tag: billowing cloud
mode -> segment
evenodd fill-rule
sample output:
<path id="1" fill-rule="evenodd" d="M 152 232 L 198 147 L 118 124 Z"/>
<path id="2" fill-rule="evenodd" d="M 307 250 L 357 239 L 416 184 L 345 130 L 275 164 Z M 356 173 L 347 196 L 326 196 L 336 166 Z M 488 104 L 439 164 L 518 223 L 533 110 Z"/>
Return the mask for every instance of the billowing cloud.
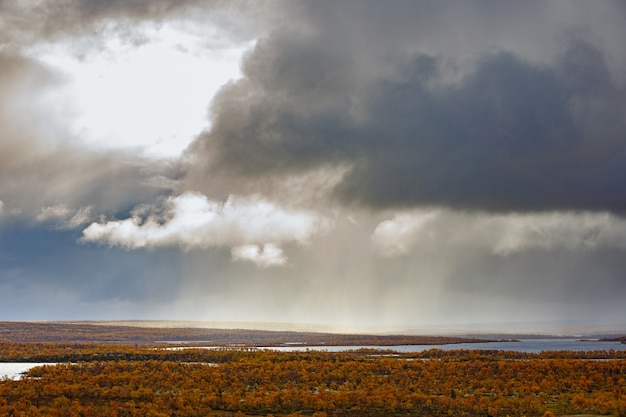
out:
<path id="1" fill-rule="evenodd" d="M 548 251 L 557 250 L 581 251 L 615 249 L 626 250 L 626 220 L 606 213 L 563 213 L 553 212 L 501 215 L 469 214 L 444 210 L 418 211 L 398 214 L 392 218 L 378 223 L 372 235 L 372 242 L 382 255 L 393 256 L 407 254 L 419 247 L 425 248 L 432 247 L 444 250 L 462 247 L 473 250 L 481 248 L 494 254 L 504 256 L 527 251 L 538 250 Z"/>
<path id="2" fill-rule="evenodd" d="M 147 247 L 170 246 L 180 246 L 187 249 L 226 246 L 236 246 L 233 250 L 233 259 L 254 261 L 262 265 L 284 264 L 284 256 L 281 249 L 277 245 L 292 242 L 304 244 L 310 238 L 327 227 L 329 221 L 310 212 L 282 208 L 257 196 L 248 197 L 232 196 L 224 203 L 212 201 L 197 193 L 186 193 L 175 197 L 170 197 L 165 201 L 164 213 L 145 215 L 145 207 L 139 208 L 133 217 L 123 220 L 114 220 L 102 223 L 93 223 L 83 231 L 83 240 L 87 242 L 95 242 L 135 249 Z"/>
<path id="3" fill-rule="evenodd" d="M 498 28 L 480 29 L 475 24 L 488 16 L 487 2 L 475 2 L 460 8 L 478 17 L 468 23 L 469 31 L 482 31 L 490 46 L 474 44 L 472 59 L 444 52 L 438 46 L 451 36 L 432 26 L 431 43 L 407 27 L 390 24 L 390 35 L 375 32 L 383 24 L 370 22 L 375 15 L 384 22 L 401 21 L 408 16 L 430 16 L 445 27 L 458 23 L 456 11 L 444 5 L 406 3 L 390 12 L 369 4 L 359 6 L 347 1 L 339 5 L 319 4 L 299 25 L 282 26 L 260 41 L 243 63 L 244 79 L 225 87 L 213 105 L 214 127 L 199 138 L 189 151 L 201 162 L 192 167 L 190 177 L 196 187 L 200 178 L 241 178 L 254 181 L 259 177 L 275 175 L 290 176 L 318 168 L 338 165 L 351 167 L 332 192 L 337 201 L 377 208 L 424 206 L 439 206 L 496 212 L 550 210 L 581 210 L 625 212 L 626 200 L 622 192 L 626 162 L 624 136 L 626 129 L 626 90 L 620 74 L 626 67 L 625 61 L 612 59 L 615 34 L 595 25 L 592 29 L 606 36 L 587 35 L 573 29 L 590 17 L 579 11 L 561 17 L 563 2 L 552 8 L 535 1 L 515 11 L 527 15 L 547 14 L 558 19 L 558 29 L 540 27 L 561 40 L 537 47 L 534 54 L 528 43 L 499 37 Z M 330 17 L 339 10 L 363 14 L 372 27 L 355 20 L 347 28 L 342 20 Z M 516 32 L 518 23 L 509 7 L 492 11 L 502 18 L 497 27 L 510 20 Z M 377 34 L 388 50 L 367 45 L 366 27 Z M 615 8 L 614 3 L 605 3 L 602 15 Z"/>

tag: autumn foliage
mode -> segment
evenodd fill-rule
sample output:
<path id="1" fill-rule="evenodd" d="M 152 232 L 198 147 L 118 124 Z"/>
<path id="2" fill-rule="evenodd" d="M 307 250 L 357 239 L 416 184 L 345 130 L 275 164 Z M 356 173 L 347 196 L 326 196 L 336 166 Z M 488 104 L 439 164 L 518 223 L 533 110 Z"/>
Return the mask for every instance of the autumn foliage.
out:
<path id="1" fill-rule="evenodd" d="M 0 415 L 15 416 L 159 416 L 309 415 L 314 417 L 402 415 L 491 416 L 548 416 L 552 414 L 602 414 L 623 415 L 626 408 L 626 352 L 554 352 L 539 354 L 491 351 L 431 351 L 407 354 L 366 350 L 340 353 L 318 352 L 278 352 L 248 349 L 194 349 L 172 350 L 163 348 L 120 345 L 5 344 L 0 344 L 0 360 L 65 359 L 62 364 L 33 368 L 23 380 L 0 382 Z"/>

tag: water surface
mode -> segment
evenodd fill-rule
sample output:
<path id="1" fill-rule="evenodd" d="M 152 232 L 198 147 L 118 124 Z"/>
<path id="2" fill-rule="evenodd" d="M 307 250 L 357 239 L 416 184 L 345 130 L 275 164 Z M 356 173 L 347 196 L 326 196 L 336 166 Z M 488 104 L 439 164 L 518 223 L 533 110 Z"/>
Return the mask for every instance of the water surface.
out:
<path id="1" fill-rule="evenodd" d="M 274 347 L 267 347 L 267 349 L 282 351 L 304 351 L 308 350 L 338 352 L 361 349 L 393 350 L 399 352 L 420 352 L 432 349 L 439 349 L 448 351 L 453 350 L 500 350 L 533 353 L 539 353 L 543 351 L 574 351 L 619 350 L 621 351 L 626 350 L 626 345 L 619 342 L 608 342 L 596 340 L 564 339 L 559 339 L 552 338 L 548 339 L 524 339 L 514 342 L 463 343 L 457 344 L 431 345 L 365 346 L 309 346 L 301 345 Z"/>
<path id="2" fill-rule="evenodd" d="M 0 362 L 0 379 L 7 379 L 16 380 L 21 379 L 23 373 L 24 373 L 35 367 L 45 365 L 56 365 L 56 363 L 30 363 L 4 362 Z"/>

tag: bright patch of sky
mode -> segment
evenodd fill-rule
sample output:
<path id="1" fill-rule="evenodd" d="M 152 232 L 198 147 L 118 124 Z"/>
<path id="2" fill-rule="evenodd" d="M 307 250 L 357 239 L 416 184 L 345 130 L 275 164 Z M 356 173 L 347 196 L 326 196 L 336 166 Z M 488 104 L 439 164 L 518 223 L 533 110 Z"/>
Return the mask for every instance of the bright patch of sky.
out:
<path id="1" fill-rule="evenodd" d="M 77 43 L 60 41 L 52 44 L 40 45 L 31 50 L 31 56 L 61 74 L 65 81 L 55 93 L 57 105 L 65 106 L 65 114 L 70 116 L 67 126 L 78 140 L 96 148 L 134 150 L 148 157 L 165 158 L 178 156 L 199 133 L 210 126 L 210 105 L 213 98 L 223 85 L 240 77 L 239 64 L 241 57 L 250 44 L 229 44 L 221 40 L 207 39 L 207 35 L 219 38 L 217 31 L 209 32 L 187 31 L 173 24 L 165 24 L 157 28 L 147 26 L 136 29 L 131 40 L 124 35 L 108 36 L 95 46 L 91 44 L 87 53 L 77 50 Z"/>

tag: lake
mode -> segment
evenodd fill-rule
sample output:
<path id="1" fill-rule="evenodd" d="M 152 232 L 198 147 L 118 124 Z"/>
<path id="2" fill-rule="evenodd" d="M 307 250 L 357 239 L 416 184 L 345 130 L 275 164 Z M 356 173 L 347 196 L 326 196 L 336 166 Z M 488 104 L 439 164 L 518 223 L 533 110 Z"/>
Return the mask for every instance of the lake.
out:
<path id="1" fill-rule="evenodd" d="M 420 352 L 432 349 L 451 350 L 501 350 L 534 353 L 539 353 L 543 351 L 582 351 L 611 350 L 622 351 L 626 350 L 626 345 L 618 342 L 605 342 L 596 340 L 566 339 L 522 339 L 517 342 L 466 343 L 441 345 L 410 345 L 388 346 L 317 346 L 297 345 L 277 347 L 264 347 L 259 349 L 294 352 L 307 350 L 337 352 L 361 349 L 393 350 L 399 352 Z M 0 378 L 20 379 L 23 373 L 34 367 L 44 365 L 56 365 L 52 363 L 18 363 L 12 362 L 0 363 Z M 169 349 L 186 349 L 183 347 L 175 347 Z M 205 347 L 210 350 L 216 347 Z"/>
<path id="2" fill-rule="evenodd" d="M 45 365 L 57 365 L 54 363 L 27 363 L 5 362 L 0 362 L 0 380 L 7 378 L 13 380 L 21 379 L 23 373 L 35 367 Z"/>
<path id="3" fill-rule="evenodd" d="M 539 353 L 543 351 L 568 351 L 621 350 L 626 350 L 626 345 L 619 342 L 606 342 L 597 340 L 565 339 L 521 339 L 516 342 L 463 343 L 459 344 L 433 345 L 410 345 L 388 346 L 311 346 L 299 345 L 276 347 L 267 347 L 266 349 L 281 351 L 304 351 L 309 350 L 337 352 L 360 349 L 363 348 L 367 349 L 392 350 L 399 352 L 420 352 L 432 349 L 451 350 L 501 350 L 534 353 Z"/>

